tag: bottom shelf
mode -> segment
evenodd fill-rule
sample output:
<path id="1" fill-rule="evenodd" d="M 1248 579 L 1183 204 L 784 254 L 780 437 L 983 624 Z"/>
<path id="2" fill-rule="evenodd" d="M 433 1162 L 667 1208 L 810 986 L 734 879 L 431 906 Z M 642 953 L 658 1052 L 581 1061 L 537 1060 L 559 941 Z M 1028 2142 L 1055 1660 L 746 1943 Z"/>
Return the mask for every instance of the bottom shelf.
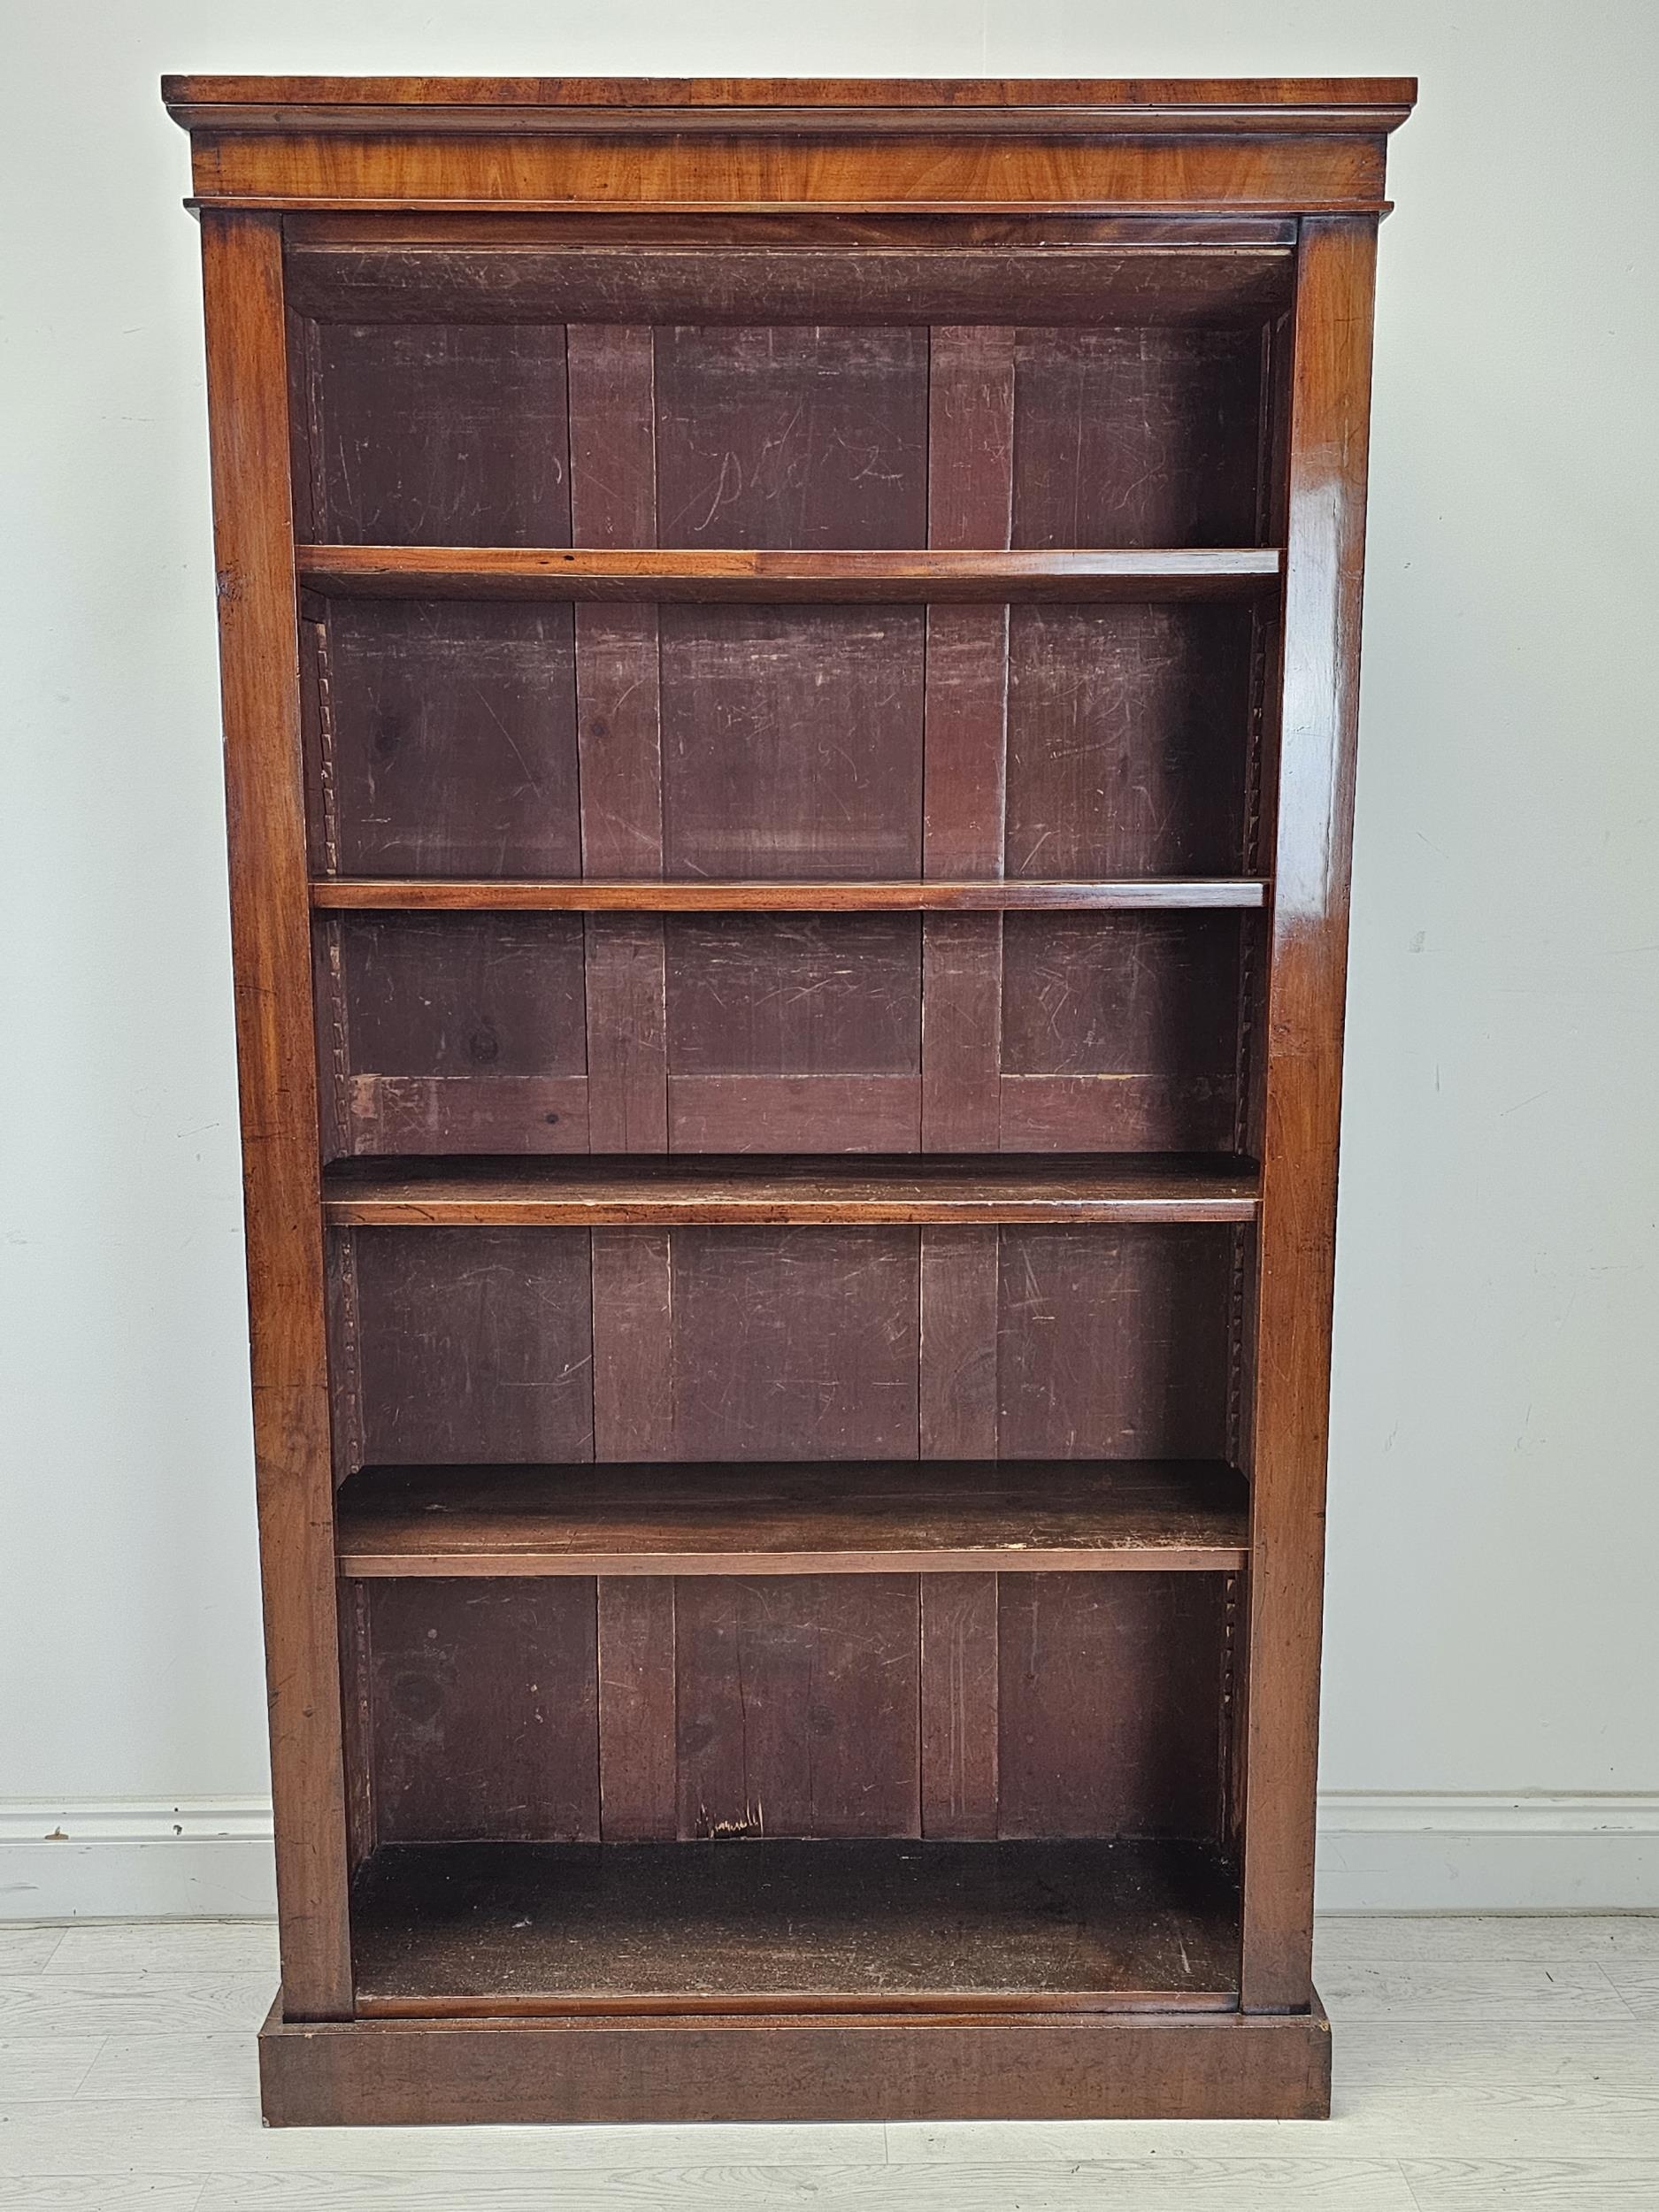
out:
<path id="1" fill-rule="evenodd" d="M 1238 2004 L 1239 1907 L 1236 1885 L 1218 1853 L 1201 1844 L 1115 1841 L 795 1841 L 582 1845 L 475 1843 L 382 1846 L 360 1870 L 352 1901 L 359 2014 L 424 2017 L 511 2013 L 856 2012 L 1231 2009 Z"/>

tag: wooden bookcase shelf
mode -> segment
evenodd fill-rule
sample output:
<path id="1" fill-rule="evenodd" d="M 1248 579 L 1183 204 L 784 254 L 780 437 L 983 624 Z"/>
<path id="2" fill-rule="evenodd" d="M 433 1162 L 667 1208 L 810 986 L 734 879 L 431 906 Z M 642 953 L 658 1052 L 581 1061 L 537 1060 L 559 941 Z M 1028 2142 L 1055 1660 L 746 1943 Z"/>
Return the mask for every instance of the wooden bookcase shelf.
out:
<path id="1" fill-rule="evenodd" d="M 591 1466 L 553 1468 L 365 1468 L 347 1479 L 337 1502 L 337 1557 L 342 1576 L 618 1576 L 1033 1573 L 1127 1571 L 1237 1573 L 1248 1562 L 1248 1487 L 1235 1470 L 1198 1463 L 1010 1462 L 838 1463 L 789 1466 Z"/>
<path id="2" fill-rule="evenodd" d="M 757 551 L 317 544 L 296 548 L 298 575 L 306 587 L 326 595 L 457 599 L 866 603 L 1230 598 L 1260 594 L 1279 583 L 1283 557 L 1276 549 L 965 550 L 779 552 Z"/>
<path id="3" fill-rule="evenodd" d="M 724 882 L 324 878 L 311 883 L 311 904 L 323 911 L 436 911 L 699 913 L 718 912 L 975 912 L 1254 910 L 1265 904 L 1267 886 L 1261 879 L 1149 879 L 1087 884 L 1009 879 L 982 882 Z"/>
<path id="4" fill-rule="evenodd" d="M 1227 1161 L 1125 1158 L 1111 1163 L 1064 1159 L 1041 1164 L 968 1158 L 843 1164 L 820 1161 L 757 1166 L 752 1160 L 614 1164 L 546 1160 L 510 1165 L 490 1160 L 340 1164 L 326 1171 L 324 1217 L 334 1227 L 698 1225 L 760 1224 L 989 1225 L 1024 1223 L 1248 1223 L 1256 1217 L 1258 1179 L 1254 1167 Z"/>
<path id="5" fill-rule="evenodd" d="M 472 2017 L 481 2008 L 503 2015 L 653 2013 L 1023 2014 L 1031 2008 L 1230 2010 L 1237 2006 L 1238 1894 L 1219 1855 L 1176 1841 L 1014 1840 L 987 1843 L 752 1841 L 738 1851 L 711 1841 L 607 1846 L 448 1845 L 382 1847 L 358 1875 L 355 1922 L 360 2009 L 369 2017 Z"/>
<path id="6" fill-rule="evenodd" d="M 872 83 L 179 78 L 164 96 L 190 134 L 203 243 L 282 1985 L 260 2048 L 272 2122 L 1314 2116 L 1329 2109 L 1330 2044 L 1310 1973 L 1323 1496 L 1375 234 L 1405 82 Z"/>

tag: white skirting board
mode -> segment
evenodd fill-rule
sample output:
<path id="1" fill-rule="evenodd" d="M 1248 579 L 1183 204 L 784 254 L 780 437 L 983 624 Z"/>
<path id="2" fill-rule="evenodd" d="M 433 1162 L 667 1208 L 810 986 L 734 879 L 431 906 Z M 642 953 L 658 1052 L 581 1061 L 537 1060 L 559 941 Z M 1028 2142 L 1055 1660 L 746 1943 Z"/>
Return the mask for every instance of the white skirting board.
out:
<path id="1" fill-rule="evenodd" d="M 1330 1793 L 1321 1800 L 1317 1903 L 1326 1912 L 1542 1912 L 1659 1910 L 1659 1791 L 1638 1795 Z M 39 1802 L 0 1801 L 0 1919 L 263 1915 L 274 1909 L 268 1799 Z"/>

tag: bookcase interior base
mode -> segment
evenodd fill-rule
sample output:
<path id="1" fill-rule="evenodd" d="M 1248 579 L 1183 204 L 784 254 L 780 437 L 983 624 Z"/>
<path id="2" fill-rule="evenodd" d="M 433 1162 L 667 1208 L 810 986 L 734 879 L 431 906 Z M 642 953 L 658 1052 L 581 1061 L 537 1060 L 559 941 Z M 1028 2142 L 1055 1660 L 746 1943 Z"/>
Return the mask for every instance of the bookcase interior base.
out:
<path id="1" fill-rule="evenodd" d="M 263 2110 L 268 2125 L 582 2123 L 801 2122 L 969 2118 L 1325 2118 L 1330 2113 L 1330 2032 L 1322 2007 L 1287 2016 L 1156 2012 L 987 2018 L 784 2015 L 672 2018 L 634 2016 L 449 2020 L 369 2019 L 315 2024 L 285 2022 L 280 1997 L 259 2037 Z"/>

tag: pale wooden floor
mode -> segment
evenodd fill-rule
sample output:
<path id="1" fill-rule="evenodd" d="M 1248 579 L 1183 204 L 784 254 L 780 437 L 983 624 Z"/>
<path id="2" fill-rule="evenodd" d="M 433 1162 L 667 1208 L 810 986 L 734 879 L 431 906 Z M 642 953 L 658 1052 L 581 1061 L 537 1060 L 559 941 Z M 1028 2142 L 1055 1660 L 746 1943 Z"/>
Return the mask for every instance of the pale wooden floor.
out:
<path id="1" fill-rule="evenodd" d="M 1007 2124 L 538 2130 L 263 2131 L 257 2120 L 252 2037 L 274 1985 L 273 1932 L 250 1922 L 0 1926 L 0 2206 L 37 2212 L 457 2212 L 496 2207 L 712 2208 L 891 2206 L 907 2212 L 1034 2212 L 1087 2206 L 1094 2212 L 1489 2212 L 1489 2208 L 1659 2208 L 1659 1917 L 1593 1919 L 1333 1919 L 1321 1925 L 1319 1984 L 1337 2029 L 1337 2116 L 1330 2124 Z"/>

